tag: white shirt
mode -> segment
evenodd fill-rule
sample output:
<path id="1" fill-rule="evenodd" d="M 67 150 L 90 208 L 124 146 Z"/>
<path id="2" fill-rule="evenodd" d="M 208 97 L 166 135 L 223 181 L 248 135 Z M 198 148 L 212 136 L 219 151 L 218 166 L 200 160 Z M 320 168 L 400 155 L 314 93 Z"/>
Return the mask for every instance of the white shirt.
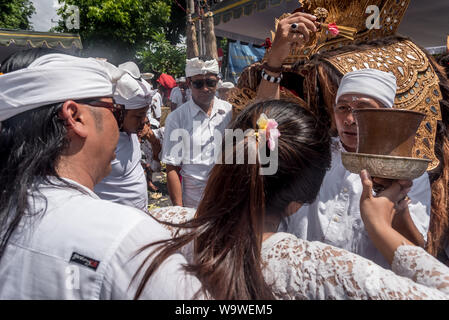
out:
<path id="1" fill-rule="evenodd" d="M 36 197 L 29 199 L 35 201 L 29 216 L 21 221 L 20 226 L 13 234 L 0 261 L 0 299 L 133 299 L 139 282 L 135 283 L 128 289 L 132 277 L 145 258 L 153 249 L 147 250 L 131 259 L 137 250 L 150 243 L 170 237 L 170 233 L 148 215 L 136 209 L 99 199 L 92 191 L 73 181 L 64 179 L 81 189 L 85 193 L 63 186 L 57 187 L 42 183 L 39 188 L 48 201 L 46 210 L 43 214 L 35 215 L 44 205 L 43 201 Z M 143 299 L 191 299 L 201 285 L 197 278 L 186 274 L 182 267 L 187 261 L 182 255 L 177 253 L 164 262 L 148 283 L 141 297 Z M 140 273 L 136 281 L 141 279 Z"/>
<path id="2" fill-rule="evenodd" d="M 131 206 L 142 210 L 147 211 L 148 202 L 147 183 L 141 163 L 142 156 L 140 143 L 136 134 L 128 134 L 121 131 L 116 151 L 116 158 L 111 162 L 112 170 L 110 174 L 94 187 L 95 193 L 102 199 Z"/>
<path id="3" fill-rule="evenodd" d="M 183 97 L 180 88 L 177 86 L 172 89 L 170 96 L 170 101 L 175 104 L 176 104 L 177 107 L 181 106 L 184 102 L 183 101 Z M 186 95 L 186 100 L 187 98 L 187 93 Z"/>
<path id="4" fill-rule="evenodd" d="M 161 108 L 163 103 L 162 102 L 162 97 L 160 93 L 158 92 L 156 92 L 152 99 L 152 102 L 149 109 L 148 110 L 147 115 L 148 119 L 155 118 L 160 118 L 161 116 Z M 153 111 L 154 109 L 154 113 L 153 115 Z"/>
<path id="5" fill-rule="evenodd" d="M 186 200 L 185 206 L 189 206 L 196 207 L 201 198 L 202 192 L 206 184 L 209 172 L 215 163 L 215 160 L 221 147 L 221 142 L 224 135 L 224 131 L 232 117 L 232 106 L 227 102 L 219 99 L 215 97 L 213 106 L 210 117 L 191 99 L 169 114 L 165 122 L 165 128 L 161 161 L 167 164 L 181 167 L 181 174 L 183 178 L 183 201 Z M 182 147 L 182 151 L 178 149 Z"/>
<path id="6" fill-rule="evenodd" d="M 339 139 L 333 139 L 332 146 L 332 162 L 330 170 L 326 173 L 317 199 L 311 204 L 305 204 L 293 215 L 283 220 L 278 230 L 294 234 L 299 238 L 311 241 L 320 241 L 353 252 L 371 260 L 384 267 L 389 269 L 389 264 L 375 247 L 365 229 L 360 213 L 360 199 L 362 191 L 362 185 L 359 175 L 351 173 L 344 168 L 341 159 L 341 151 L 344 151 Z M 416 227 L 426 240 L 430 220 L 431 198 L 430 184 L 427 173 L 414 180 L 412 188 L 408 195 L 412 202 L 409 205 L 410 215 Z"/>

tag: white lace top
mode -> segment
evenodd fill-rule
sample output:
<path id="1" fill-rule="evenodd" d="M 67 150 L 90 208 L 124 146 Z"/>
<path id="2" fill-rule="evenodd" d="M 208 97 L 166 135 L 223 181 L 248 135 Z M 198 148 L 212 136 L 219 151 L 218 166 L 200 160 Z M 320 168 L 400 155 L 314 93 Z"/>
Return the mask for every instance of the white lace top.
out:
<path id="1" fill-rule="evenodd" d="M 449 299 L 449 268 L 439 262 L 420 247 L 402 245 L 396 250 L 391 270 L 387 270 L 372 262 L 353 253 L 317 241 L 312 242 L 296 238 L 294 235 L 280 232 L 273 235 L 263 242 L 261 255 L 264 265 L 263 270 L 266 282 L 271 286 L 275 296 L 279 299 Z M 181 207 L 168 207 L 152 210 L 150 214 L 160 220 L 175 223 L 185 222 L 194 216 L 195 210 Z M 188 261 L 192 261 L 192 249 L 190 245 L 182 250 Z M 166 226 L 173 234 L 179 229 Z"/>

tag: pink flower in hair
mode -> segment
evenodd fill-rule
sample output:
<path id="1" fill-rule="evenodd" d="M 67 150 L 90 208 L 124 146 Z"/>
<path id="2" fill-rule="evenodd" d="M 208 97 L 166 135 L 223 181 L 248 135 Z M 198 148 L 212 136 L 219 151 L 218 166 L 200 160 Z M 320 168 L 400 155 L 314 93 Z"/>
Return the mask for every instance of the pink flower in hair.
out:
<path id="1" fill-rule="evenodd" d="M 262 113 L 259 118 L 257 122 L 258 129 L 265 132 L 267 143 L 268 141 L 268 146 L 271 151 L 274 151 L 276 144 L 277 139 L 280 137 L 280 133 L 278 129 L 277 130 L 278 124 L 275 119 L 268 119 L 266 115 Z"/>

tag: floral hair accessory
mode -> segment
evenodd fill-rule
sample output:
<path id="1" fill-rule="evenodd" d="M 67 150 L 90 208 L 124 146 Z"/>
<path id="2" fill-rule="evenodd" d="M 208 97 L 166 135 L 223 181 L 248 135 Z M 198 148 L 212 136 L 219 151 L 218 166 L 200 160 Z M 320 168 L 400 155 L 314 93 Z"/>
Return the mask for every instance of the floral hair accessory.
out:
<path id="1" fill-rule="evenodd" d="M 330 23 L 332 24 L 328 24 L 328 29 L 331 33 L 334 36 L 340 35 L 338 34 L 340 33 L 339 30 L 338 26 L 334 23 Z"/>
<path id="2" fill-rule="evenodd" d="M 259 132 L 265 134 L 269 149 L 272 151 L 274 151 L 276 144 L 276 140 L 280 137 L 280 133 L 278 129 L 277 130 L 278 124 L 275 119 L 268 119 L 266 115 L 262 113 L 259 118 L 256 124 L 257 124 L 258 130 L 255 134 L 257 138 L 259 136 Z"/>

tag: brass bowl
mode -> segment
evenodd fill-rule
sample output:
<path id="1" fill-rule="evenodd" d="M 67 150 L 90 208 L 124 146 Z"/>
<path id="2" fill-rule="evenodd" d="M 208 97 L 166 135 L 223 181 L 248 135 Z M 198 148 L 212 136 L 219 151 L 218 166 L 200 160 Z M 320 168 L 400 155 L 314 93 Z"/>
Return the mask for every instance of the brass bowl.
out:
<path id="1" fill-rule="evenodd" d="M 412 180 L 417 178 L 426 172 L 428 165 L 432 160 L 406 157 L 389 156 L 347 152 L 342 152 L 342 162 L 344 167 L 349 171 L 353 173 L 359 174 L 361 170 L 366 169 L 372 177 L 403 180 Z"/>

